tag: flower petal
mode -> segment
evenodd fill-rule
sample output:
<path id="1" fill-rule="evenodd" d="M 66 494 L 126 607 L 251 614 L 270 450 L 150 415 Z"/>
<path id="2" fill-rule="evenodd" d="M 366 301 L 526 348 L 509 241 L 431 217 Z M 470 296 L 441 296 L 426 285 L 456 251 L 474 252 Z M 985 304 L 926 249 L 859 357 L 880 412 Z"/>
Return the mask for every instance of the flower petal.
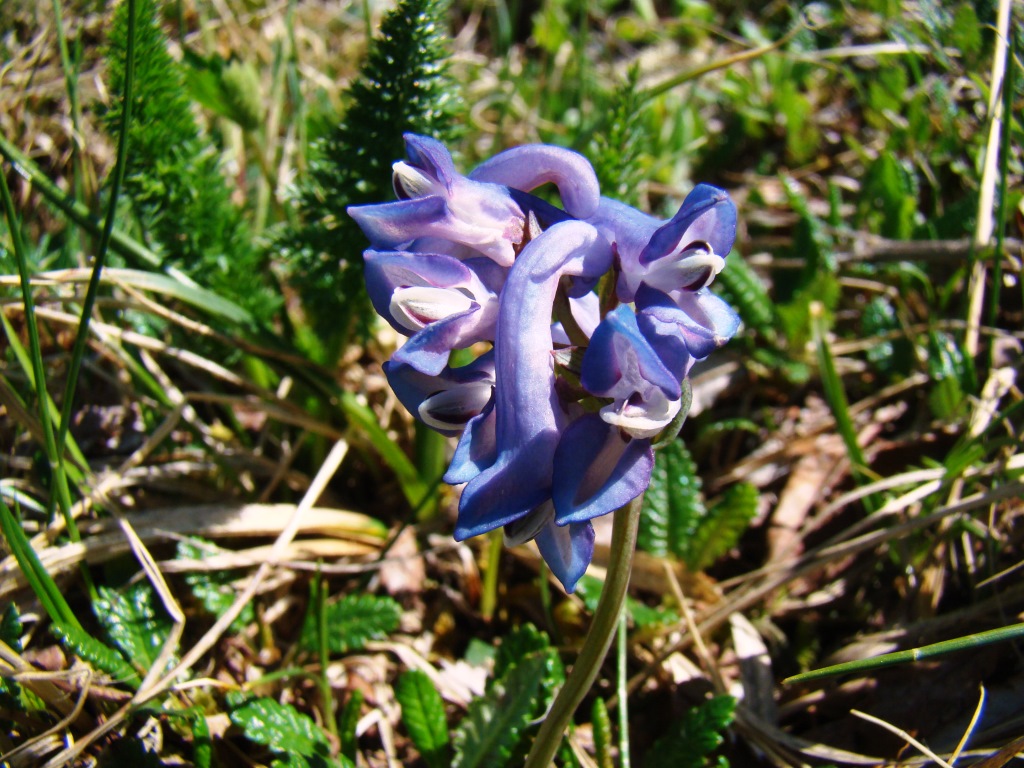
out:
<path id="1" fill-rule="evenodd" d="M 552 355 L 551 315 L 555 294 L 562 275 L 602 275 L 611 265 L 611 250 L 594 228 L 581 222 L 570 221 L 556 224 L 526 246 L 508 276 L 501 295 L 495 343 L 496 386 L 495 397 L 495 438 L 497 450 L 494 463 L 468 482 L 460 502 L 456 538 L 460 540 L 512 523 L 545 501 L 550 495 L 552 461 L 564 417 L 555 387 Z"/>
<path id="2" fill-rule="evenodd" d="M 599 184 L 592 166 L 586 158 L 574 151 L 551 145 L 533 144 L 520 146 L 501 152 L 475 168 L 468 177 L 474 180 L 499 184 L 524 192 L 529 192 L 545 183 L 554 183 L 559 190 L 563 207 L 574 218 L 587 218 L 596 211 L 600 199 Z"/>
<path id="3" fill-rule="evenodd" d="M 588 522 L 571 524 L 564 527 L 551 523 L 543 527 L 535 539 L 539 550 L 552 573 L 561 582 L 568 593 L 573 593 L 580 579 L 587 570 L 593 555 L 595 535 L 592 525 Z"/>
<path id="4" fill-rule="evenodd" d="M 642 493 L 648 487 L 653 467 L 653 453 L 649 439 L 625 439 L 618 429 L 606 423 L 597 414 L 586 414 L 571 424 L 564 432 L 554 458 L 555 469 L 552 496 L 556 512 L 554 521 L 559 525 L 582 522 L 615 511 Z"/>
<path id="5" fill-rule="evenodd" d="M 647 338 L 661 337 L 661 344 L 670 344 L 673 337 L 681 339 L 694 359 L 703 359 L 734 336 L 738 329 L 741 321 L 738 315 L 729 305 L 706 288 L 696 292 L 678 291 L 671 296 L 645 286 L 637 294 L 637 305 L 646 327 L 651 328 L 646 332 Z M 663 359 L 667 359 L 667 355 L 663 351 Z"/>
<path id="6" fill-rule="evenodd" d="M 383 367 L 390 385 L 402 404 L 417 418 L 443 434 L 458 435 L 472 419 L 487 409 L 492 400 L 494 379 L 493 356 L 488 352 L 469 365 L 457 368 L 446 368 L 438 375 L 428 375 L 409 365 L 393 361 L 386 362 Z"/>

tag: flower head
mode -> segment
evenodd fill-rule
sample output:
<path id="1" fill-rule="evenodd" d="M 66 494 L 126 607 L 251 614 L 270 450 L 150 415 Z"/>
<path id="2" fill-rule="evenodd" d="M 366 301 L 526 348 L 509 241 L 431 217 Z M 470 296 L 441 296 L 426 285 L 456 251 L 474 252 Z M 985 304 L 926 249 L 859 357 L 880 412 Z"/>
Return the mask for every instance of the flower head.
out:
<path id="1" fill-rule="evenodd" d="M 367 288 L 375 309 L 407 340 L 384 369 L 397 398 L 422 422 L 459 440 L 444 480 L 463 485 L 454 536 L 460 540 L 500 528 L 510 546 L 533 540 L 554 574 L 570 593 L 590 563 L 594 546 L 593 519 L 622 507 L 647 489 L 654 463 L 652 440 L 683 415 L 683 383 L 691 368 L 736 333 L 740 318 L 707 288 L 724 265 L 736 233 L 736 210 L 724 191 L 699 184 L 667 223 L 601 196 L 593 169 L 583 156 L 559 147 L 529 145 L 502 152 L 464 176 L 457 174 L 449 152 L 435 140 L 407 134 L 407 159 L 394 164 L 396 202 L 349 208 L 373 245 L 365 254 Z M 561 208 L 538 199 L 532 191 L 549 182 L 559 189 Z M 492 345 L 469 365 L 453 366 L 452 350 L 478 349 Z"/>

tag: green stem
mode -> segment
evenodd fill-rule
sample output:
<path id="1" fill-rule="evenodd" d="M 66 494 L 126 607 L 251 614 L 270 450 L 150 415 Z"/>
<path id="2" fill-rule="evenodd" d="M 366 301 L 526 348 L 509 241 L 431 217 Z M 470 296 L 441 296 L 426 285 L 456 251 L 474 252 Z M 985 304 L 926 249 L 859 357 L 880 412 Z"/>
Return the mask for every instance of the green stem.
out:
<path id="1" fill-rule="evenodd" d="M 599 672 L 611 643 L 625 599 L 636 542 L 643 495 L 641 495 L 615 513 L 607 576 L 591 626 L 583 646 L 565 684 L 561 689 L 539 731 L 526 761 L 525 768 L 549 768 L 561 743 L 562 737 L 577 708 L 590 689 Z"/>
<path id="2" fill-rule="evenodd" d="M 503 546 L 502 533 L 500 529 L 491 532 L 489 542 L 486 568 L 480 605 L 481 615 L 485 622 L 490 622 L 493 617 L 497 603 L 497 590 L 500 559 Z"/>
<path id="3" fill-rule="evenodd" d="M 57 438 L 57 452 L 59 460 L 63 460 L 63 452 L 71 420 L 76 386 L 88 336 L 90 319 L 98 293 L 103 266 L 113 233 L 117 202 L 124 177 L 127 156 L 128 130 L 131 118 L 134 74 L 135 24 L 135 0 L 128 0 L 128 18 L 125 75 L 122 98 L 123 105 L 116 161 L 106 216 L 84 301 L 81 316 L 69 366 Z"/>
<path id="4" fill-rule="evenodd" d="M 629 726 L 628 691 L 627 692 L 628 679 L 627 659 L 628 655 L 627 612 L 624 604 L 620 612 L 617 633 L 617 691 L 619 735 L 620 768 L 631 768 L 630 751 Z"/>

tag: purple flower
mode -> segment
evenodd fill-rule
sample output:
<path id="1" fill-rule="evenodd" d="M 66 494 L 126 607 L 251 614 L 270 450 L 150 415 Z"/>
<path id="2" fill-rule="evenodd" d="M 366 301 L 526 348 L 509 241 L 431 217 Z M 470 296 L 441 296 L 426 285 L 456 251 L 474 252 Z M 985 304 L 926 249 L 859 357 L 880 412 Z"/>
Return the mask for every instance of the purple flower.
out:
<path id="1" fill-rule="evenodd" d="M 562 276 L 590 276 L 604 274 L 611 265 L 611 250 L 593 227 L 579 222 L 566 222 L 555 225 L 525 247 L 502 289 L 495 345 L 495 402 L 493 414 L 483 414 L 465 431 L 446 479 L 449 483 L 469 480 L 461 498 L 455 536 L 458 541 L 504 526 L 513 526 L 512 541 L 537 534 L 553 572 L 571 591 L 588 563 L 594 537 L 588 523 L 554 531 L 554 512 L 545 505 L 550 504 L 554 457 L 566 416 L 556 390 L 552 354 L 551 311 Z M 487 450 L 481 450 L 477 442 L 486 443 Z"/>
<path id="2" fill-rule="evenodd" d="M 463 261 L 448 255 L 367 250 L 364 255 L 367 290 L 374 307 L 398 332 L 411 337 L 396 353 L 394 361 L 412 366 L 425 373 L 436 375 L 446 366 L 450 350 L 466 348 L 476 342 L 493 340 L 498 310 L 498 294 L 505 278 L 505 271 L 488 259 L 480 257 Z"/>
<path id="3" fill-rule="evenodd" d="M 409 162 L 395 162 L 393 182 L 398 202 L 350 207 L 346 211 L 361 227 L 374 248 L 384 250 L 400 249 L 419 238 L 438 238 L 469 247 L 508 268 L 515 258 L 515 247 L 523 241 L 527 217 L 503 186 L 471 180 L 457 173 L 448 150 L 437 140 L 406 133 L 405 138 Z"/>
<path id="4" fill-rule="evenodd" d="M 641 283 L 668 293 L 681 290 L 694 291 L 709 285 L 724 266 L 724 260 L 735 240 L 736 216 L 735 207 L 725 191 L 702 183 L 695 187 L 672 219 L 664 223 L 620 203 L 603 198 L 597 212 L 590 220 L 615 246 L 619 259 L 620 275 L 616 291 L 621 302 L 632 302 Z"/>
<path id="5" fill-rule="evenodd" d="M 706 288 L 722 268 L 735 236 L 736 212 L 725 191 L 699 184 L 666 223 L 601 197 L 593 167 L 578 153 L 541 144 L 510 149 L 481 164 L 466 177 L 458 174 L 447 150 L 434 140 L 410 134 L 406 136 L 408 160 L 394 164 L 396 202 L 348 209 L 374 246 L 365 253 L 367 289 L 376 311 L 408 339 L 384 369 L 397 398 L 422 422 L 459 440 L 444 480 L 464 485 L 454 537 L 461 540 L 502 527 L 508 545 L 534 540 L 552 572 L 571 593 L 590 563 L 595 542 L 591 520 L 620 508 L 648 488 L 653 465 L 652 440 L 681 414 L 683 383 L 692 365 L 736 334 L 739 316 Z M 494 344 L 469 365 L 452 368 L 450 352 Z M 562 209 L 532 196 L 533 190 L 549 182 L 558 188 Z M 608 274 L 616 282 L 599 298 L 594 289 Z"/>
<path id="6" fill-rule="evenodd" d="M 494 388 L 494 354 L 489 352 L 469 365 L 455 368 L 446 367 L 437 375 L 426 374 L 409 365 L 392 361 L 384 364 L 384 370 L 390 385 L 398 398 L 409 412 L 434 429 L 446 435 L 453 436 L 460 434 L 469 422 L 491 408 Z"/>

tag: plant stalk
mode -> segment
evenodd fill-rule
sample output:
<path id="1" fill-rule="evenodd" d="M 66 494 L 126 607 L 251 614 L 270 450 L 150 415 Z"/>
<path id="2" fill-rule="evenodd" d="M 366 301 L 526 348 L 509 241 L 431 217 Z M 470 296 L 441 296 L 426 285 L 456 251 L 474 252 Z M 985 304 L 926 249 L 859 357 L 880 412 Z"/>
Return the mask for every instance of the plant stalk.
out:
<path id="1" fill-rule="evenodd" d="M 642 494 L 615 512 L 608 573 L 592 623 L 583 646 L 565 684 L 559 692 L 535 739 L 524 768 L 549 768 L 560 745 L 566 727 L 596 678 L 606 656 L 617 628 L 629 581 L 643 498 Z"/>

